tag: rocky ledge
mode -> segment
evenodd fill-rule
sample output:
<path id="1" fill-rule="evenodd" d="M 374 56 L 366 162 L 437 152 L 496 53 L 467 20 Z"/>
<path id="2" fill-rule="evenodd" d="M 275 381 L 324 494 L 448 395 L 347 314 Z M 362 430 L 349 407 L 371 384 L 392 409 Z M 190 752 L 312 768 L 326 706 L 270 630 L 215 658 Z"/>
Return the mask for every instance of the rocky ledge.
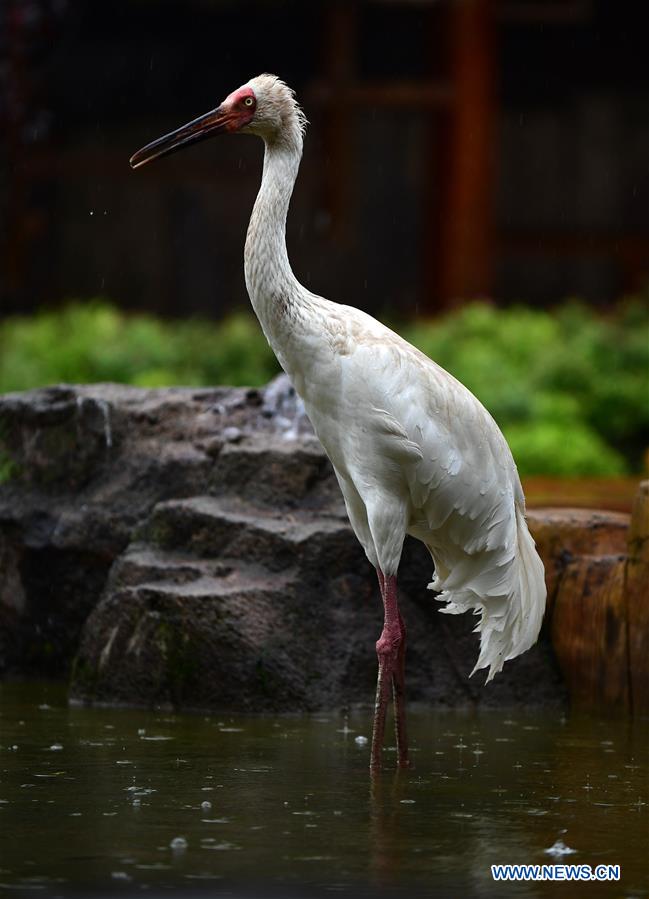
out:
<path id="1" fill-rule="evenodd" d="M 282 377 L 264 389 L 138 389 L 113 385 L 63 386 L 0 397 L 0 670 L 5 676 L 38 673 L 71 678 L 71 695 L 75 700 L 254 710 L 304 710 L 371 702 L 376 670 L 374 647 L 383 616 L 374 573 L 350 530 L 333 472 L 290 387 Z M 431 575 L 431 561 L 422 546 L 408 540 L 400 572 L 401 602 L 409 633 L 408 672 L 409 698 L 442 705 L 562 705 L 567 686 L 575 697 L 596 693 L 601 671 L 589 656 L 613 645 L 627 683 L 630 650 L 610 579 L 627 582 L 628 515 L 537 509 L 528 516 L 548 570 L 549 610 L 541 641 L 485 688 L 480 674 L 469 681 L 477 650 L 472 618 L 441 616 L 427 585 Z M 574 655 L 574 641 L 565 641 L 569 626 L 592 636 L 581 617 L 594 620 L 595 637 Z M 607 691 L 605 701 L 630 703 L 630 694 L 620 687 Z M 635 576 L 639 586 L 644 564 L 637 553 Z"/>

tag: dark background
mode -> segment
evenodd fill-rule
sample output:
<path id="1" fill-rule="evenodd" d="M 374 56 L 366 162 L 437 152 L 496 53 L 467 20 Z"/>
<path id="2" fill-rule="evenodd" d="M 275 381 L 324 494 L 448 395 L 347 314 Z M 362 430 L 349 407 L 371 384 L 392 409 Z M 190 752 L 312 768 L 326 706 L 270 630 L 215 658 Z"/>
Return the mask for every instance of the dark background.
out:
<path id="1" fill-rule="evenodd" d="M 383 315 L 430 314 L 477 295 L 547 306 L 574 294 L 603 307 L 646 284 L 649 268 L 649 83 L 643 5 L 584 0 L 473 0 L 330 2 L 182 0 L 2 0 L 0 15 L 0 314 L 28 311 L 74 298 L 105 296 L 125 308 L 153 310 L 165 315 L 218 315 L 246 302 L 241 247 L 260 175 L 262 148 L 251 136 L 211 141 L 134 174 L 127 161 L 137 147 L 218 104 L 226 94 L 260 71 L 276 72 L 295 88 L 311 123 L 289 222 L 289 249 L 296 274 L 313 290 Z"/>

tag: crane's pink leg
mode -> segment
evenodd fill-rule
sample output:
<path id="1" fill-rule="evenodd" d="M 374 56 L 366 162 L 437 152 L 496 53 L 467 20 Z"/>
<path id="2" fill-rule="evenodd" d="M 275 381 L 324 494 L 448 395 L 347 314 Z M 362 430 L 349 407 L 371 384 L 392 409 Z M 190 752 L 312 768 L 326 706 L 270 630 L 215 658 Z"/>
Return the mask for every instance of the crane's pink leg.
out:
<path id="1" fill-rule="evenodd" d="M 385 576 L 377 569 L 384 607 L 384 627 L 376 646 L 379 666 L 370 764 L 373 771 L 380 767 L 387 709 L 391 692 L 394 700 L 395 724 L 397 743 L 397 762 L 400 767 L 409 767 L 405 715 L 405 655 L 406 635 L 404 623 L 398 608 L 396 576 Z"/>

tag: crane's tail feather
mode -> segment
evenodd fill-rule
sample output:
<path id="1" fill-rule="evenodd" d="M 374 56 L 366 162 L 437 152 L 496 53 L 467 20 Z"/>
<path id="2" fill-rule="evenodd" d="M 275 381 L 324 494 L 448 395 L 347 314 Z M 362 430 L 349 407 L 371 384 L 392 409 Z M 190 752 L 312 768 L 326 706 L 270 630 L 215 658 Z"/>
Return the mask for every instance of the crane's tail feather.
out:
<path id="1" fill-rule="evenodd" d="M 516 507 L 516 541 L 509 551 L 490 551 L 466 556 L 443 577 L 437 572 L 429 588 L 441 592 L 437 599 L 448 604 L 439 611 L 451 614 L 460 614 L 470 610 L 481 617 L 474 631 L 480 634 L 480 651 L 478 660 L 471 674 L 482 668 L 489 668 L 487 683 L 503 668 L 504 662 L 514 658 L 527 650 L 537 641 L 545 608 L 546 592 L 543 564 L 537 552 L 522 511 Z"/>

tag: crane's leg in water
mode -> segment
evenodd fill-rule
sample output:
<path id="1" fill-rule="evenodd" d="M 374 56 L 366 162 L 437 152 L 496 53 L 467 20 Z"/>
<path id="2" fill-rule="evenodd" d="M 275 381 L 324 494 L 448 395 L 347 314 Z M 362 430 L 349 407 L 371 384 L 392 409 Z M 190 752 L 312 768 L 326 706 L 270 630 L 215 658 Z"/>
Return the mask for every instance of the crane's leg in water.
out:
<path id="1" fill-rule="evenodd" d="M 370 765 L 373 770 L 380 768 L 387 710 L 391 693 L 394 700 L 395 726 L 397 742 L 397 763 L 399 767 L 409 767 L 405 712 L 405 661 L 406 633 L 404 624 L 398 608 L 396 576 L 386 576 L 377 568 L 378 577 L 384 606 L 384 627 L 376 646 L 379 666 Z"/>

